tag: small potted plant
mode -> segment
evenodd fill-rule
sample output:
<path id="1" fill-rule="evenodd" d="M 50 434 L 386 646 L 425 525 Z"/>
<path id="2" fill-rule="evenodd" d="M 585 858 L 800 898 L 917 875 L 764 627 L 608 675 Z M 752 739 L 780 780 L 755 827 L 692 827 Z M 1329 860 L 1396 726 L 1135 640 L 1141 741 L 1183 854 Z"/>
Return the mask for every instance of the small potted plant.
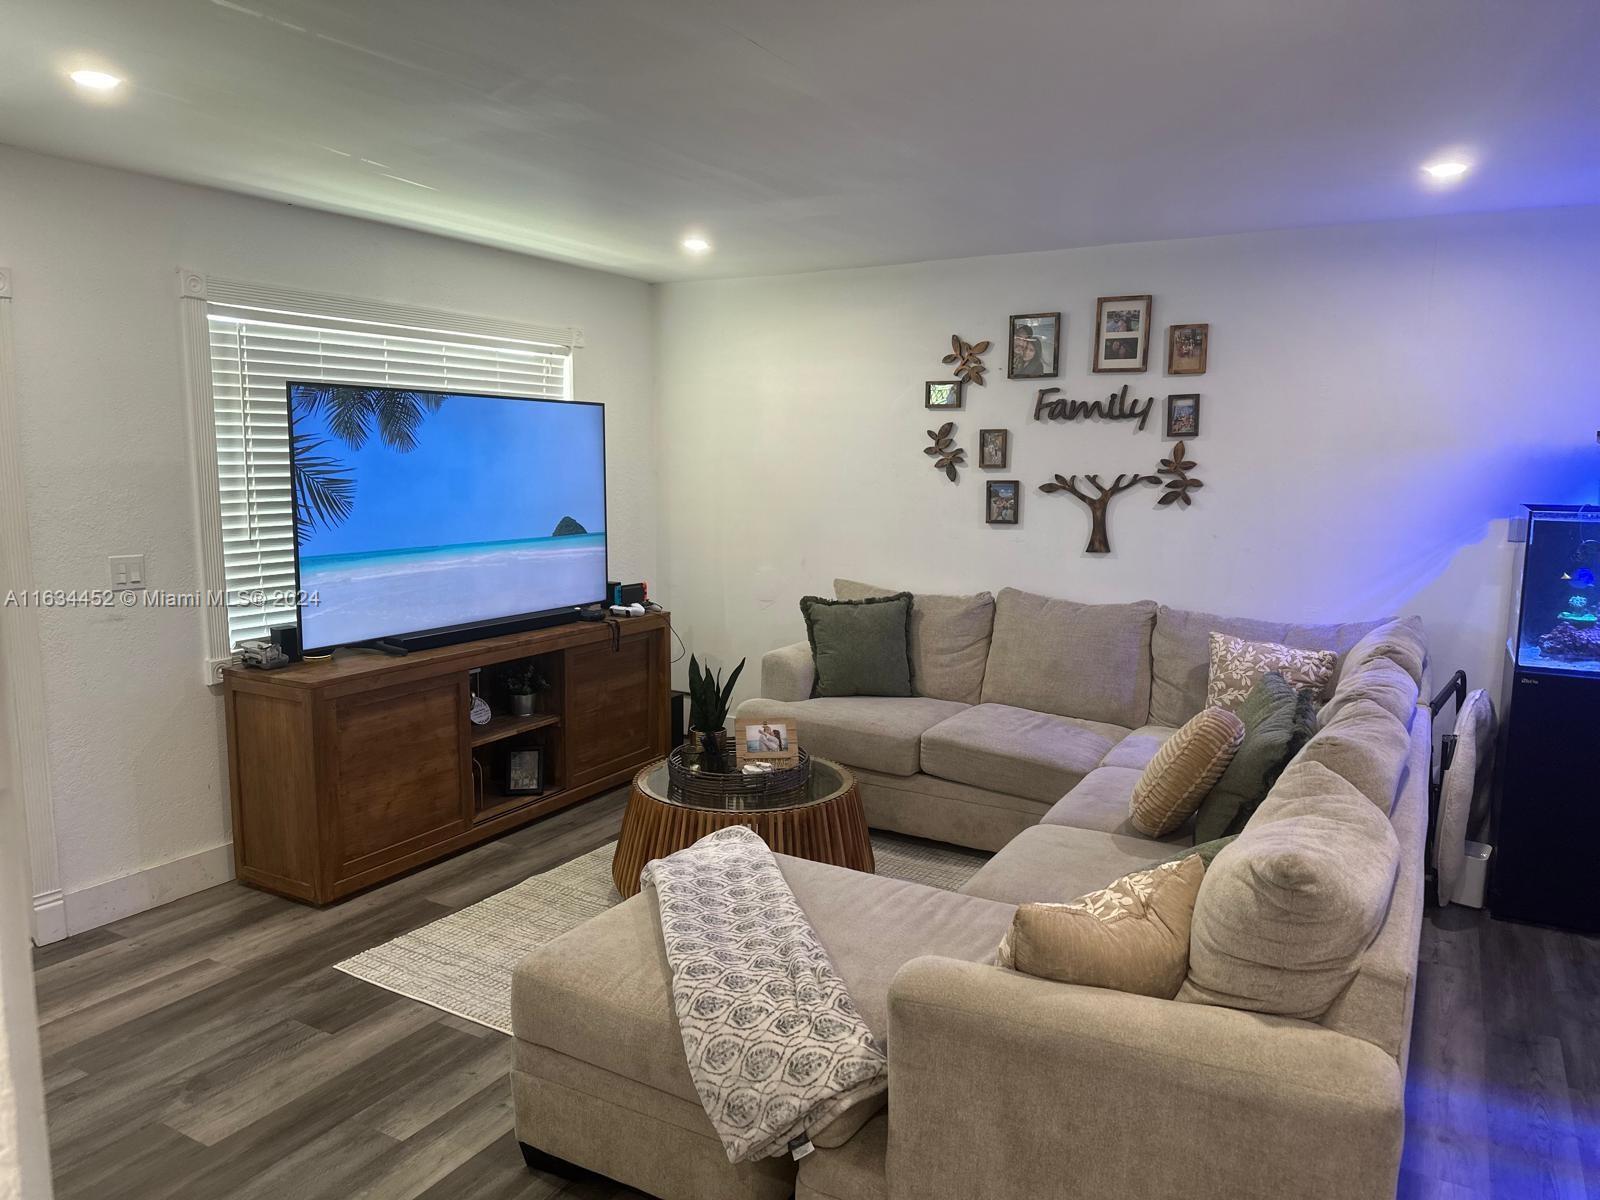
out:
<path id="1" fill-rule="evenodd" d="M 727 723 L 730 699 L 746 661 L 742 659 L 723 684 L 720 670 L 715 676 L 691 654 L 689 666 L 690 720 L 689 742 L 691 757 L 698 756 L 706 771 L 723 772 L 731 769 L 728 752 Z"/>
<path id="2" fill-rule="evenodd" d="M 511 666 L 502 677 L 508 697 L 512 716 L 533 716 L 537 695 L 549 689 L 550 685 L 536 660 L 531 659 Z"/>

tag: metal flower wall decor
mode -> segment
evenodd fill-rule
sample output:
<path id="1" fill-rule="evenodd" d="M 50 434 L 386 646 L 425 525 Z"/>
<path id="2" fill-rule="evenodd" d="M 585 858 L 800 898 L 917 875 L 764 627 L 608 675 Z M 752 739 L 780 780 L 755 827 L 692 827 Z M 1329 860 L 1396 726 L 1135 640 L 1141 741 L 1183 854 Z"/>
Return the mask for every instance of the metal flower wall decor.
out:
<path id="1" fill-rule="evenodd" d="M 940 362 L 947 365 L 954 365 L 954 375 L 965 383 L 986 387 L 985 376 L 986 368 L 980 356 L 988 351 L 991 344 L 989 340 L 982 340 L 974 344 L 966 342 L 957 335 L 951 335 L 952 352 L 944 356 Z"/>
<path id="2" fill-rule="evenodd" d="M 1188 474 L 1198 465 L 1185 457 L 1186 445 L 1180 441 L 1174 445 L 1171 457 L 1161 459 L 1157 474 L 1119 474 L 1108 487 L 1094 474 L 1083 476 L 1085 485 L 1094 489 L 1093 495 L 1080 488 L 1077 475 L 1067 476 L 1057 475 L 1039 486 L 1040 491 L 1046 493 L 1064 492 L 1083 502 L 1090 509 L 1092 524 L 1085 553 L 1102 554 L 1111 552 L 1106 521 L 1111 498 L 1142 484 L 1164 484 L 1164 491 L 1158 502 L 1158 506 L 1168 506 L 1178 501 L 1185 506 L 1192 504 L 1190 492 L 1203 486 L 1203 482 Z M 1164 481 L 1164 474 L 1173 477 Z"/>
<path id="3" fill-rule="evenodd" d="M 965 465 L 964 449 L 954 446 L 952 437 L 955 427 L 954 422 L 946 422 L 936 430 L 926 430 L 927 434 L 933 444 L 924 450 L 925 454 L 935 458 L 934 467 L 943 471 L 952 483 L 958 481 L 957 467 Z"/>

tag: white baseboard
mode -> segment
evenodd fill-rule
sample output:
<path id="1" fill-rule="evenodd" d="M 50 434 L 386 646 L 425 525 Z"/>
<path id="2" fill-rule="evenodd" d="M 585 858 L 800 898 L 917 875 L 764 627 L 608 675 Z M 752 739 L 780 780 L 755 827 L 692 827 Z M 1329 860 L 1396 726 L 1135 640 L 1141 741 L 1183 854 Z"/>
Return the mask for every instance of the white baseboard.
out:
<path id="1" fill-rule="evenodd" d="M 141 870 L 135 873 L 65 893 L 64 900 L 66 934 L 70 936 L 90 930 L 228 881 L 234 877 L 232 843 L 228 842 L 213 848 Z"/>
<path id="2" fill-rule="evenodd" d="M 60 889 L 49 891 L 33 896 L 32 937 L 35 944 L 42 946 L 63 940 L 67 935 L 67 922 L 64 896 Z"/>

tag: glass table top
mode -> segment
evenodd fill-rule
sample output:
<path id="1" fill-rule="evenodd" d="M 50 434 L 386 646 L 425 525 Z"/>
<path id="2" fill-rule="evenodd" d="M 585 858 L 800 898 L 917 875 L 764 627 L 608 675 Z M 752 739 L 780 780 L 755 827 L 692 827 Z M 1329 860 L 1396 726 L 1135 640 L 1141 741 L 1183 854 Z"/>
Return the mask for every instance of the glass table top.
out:
<path id="1" fill-rule="evenodd" d="M 689 808 L 719 811 L 753 811 L 802 807 L 834 799 L 854 786 L 854 779 L 844 767 L 829 760 L 810 756 L 810 778 L 800 789 L 788 788 L 767 796 L 746 794 L 719 794 L 711 788 L 704 792 L 695 792 L 691 782 L 682 795 L 673 795 L 669 783 L 668 759 L 663 758 L 644 769 L 635 780 L 636 786 L 653 800 Z M 718 776 L 708 776 L 708 783 Z"/>

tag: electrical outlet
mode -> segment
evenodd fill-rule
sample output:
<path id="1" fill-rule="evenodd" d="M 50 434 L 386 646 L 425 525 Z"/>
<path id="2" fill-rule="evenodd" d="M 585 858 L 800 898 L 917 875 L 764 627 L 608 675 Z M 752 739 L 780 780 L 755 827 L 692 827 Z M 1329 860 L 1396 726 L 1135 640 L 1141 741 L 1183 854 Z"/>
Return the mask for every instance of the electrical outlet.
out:
<path id="1" fill-rule="evenodd" d="M 144 571 L 145 567 L 143 555 L 110 556 L 108 560 L 112 591 L 120 591 L 138 589 L 144 587 Z"/>

